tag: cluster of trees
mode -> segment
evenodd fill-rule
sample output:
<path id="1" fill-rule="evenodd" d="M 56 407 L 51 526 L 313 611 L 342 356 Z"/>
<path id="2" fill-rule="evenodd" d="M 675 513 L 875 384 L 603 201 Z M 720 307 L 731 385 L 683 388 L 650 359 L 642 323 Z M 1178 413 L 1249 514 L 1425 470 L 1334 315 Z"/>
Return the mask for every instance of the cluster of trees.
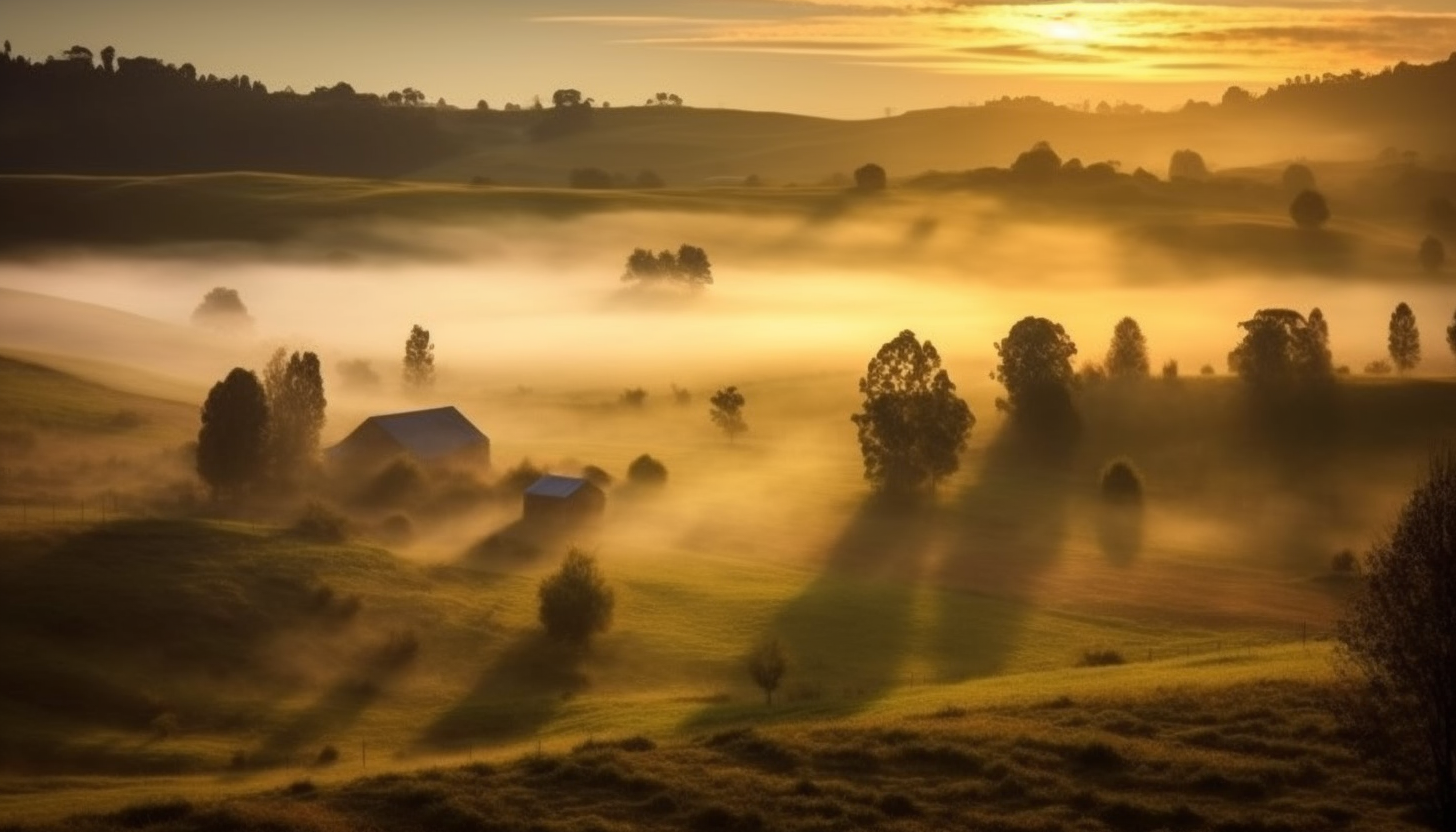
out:
<path id="1" fill-rule="evenodd" d="M 318 356 L 311 352 L 288 352 L 280 347 L 269 360 L 262 380 L 252 371 L 236 367 L 210 390 L 202 408 L 196 455 L 196 470 L 217 497 L 235 496 L 261 484 L 292 486 L 316 460 L 327 403 Z"/>
<path id="2" fill-rule="evenodd" d="M 645 283 L 673 282 L 695 287 L 713 284 L 712 265 L 704 249 L 683 243 L 676 253 L 666 250 L 656 253 L 644 248 L 637 248 L 629 255 L 621 280 L 626 281 L 639 281 Z"/>
<path id="3" fill-rule="evenodd" d="M 194 325 L 225 332 L 245 332 L 252 329 L 254 321 L 237 290 L 225 287 L 216 287 L 208 292 L 192 314 L 191 319 Z"/>

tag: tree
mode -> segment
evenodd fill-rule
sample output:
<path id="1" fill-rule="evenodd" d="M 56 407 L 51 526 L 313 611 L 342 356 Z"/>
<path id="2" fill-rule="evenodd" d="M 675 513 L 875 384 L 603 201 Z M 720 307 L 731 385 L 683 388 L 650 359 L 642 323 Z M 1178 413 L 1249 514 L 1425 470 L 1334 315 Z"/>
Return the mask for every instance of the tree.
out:
<path id="1" fill-rule="evenodd" d="M 1229 368 L 1265 398 L 1332 378 L 1332 359 L 1328 347 L 1328 329 L 1321 312 L 1317 309 L 1312 311 L 1308 321 L 1301 313 L 1286 309 L 1261 309 L 1250 319 L 1238 325 L 1246 332 L 1241 342 L 1228 356 Z"/>
<path id="2" fill-rule="evenodd" d="M 1252 102 L 1254 99 L 1253 95 L 1243 88 L 1236 86 L 1231 86 L 1226 89 L 1221 98 L 1221 103 L 1223 106 L 1234 107 L 1241 106 Z"/>
<path id="3" fill-rule="evenodd" d="M 994 345 L 1000 360 L 991 377 L 1006 386 L 1007 398 L 997 400 L 997 408 L 1007 412 L 1017 424 L 1043 430 L 1057 430 L 1069 427 L 1076 419 L 1069 392 L 1074 376 L 1071 358 L 1077 354 L 1077 347 L 1061 325 L 1044 318 L 1029 316 L 1014 324 L 1006 338 Z"/>
<path id="4" fill-rule="evenodd" d="M 933 489 L 938 481 L 956 472 L 975 418 L 966 402 L 955 394 L 956 388 L 941 365 L 940 355 L 929 341 L 920 343 L 913 332 L 907 329 L 880 348 L 858 385 L 864 399 L 862 411 L 851 416 L 858 429 L 858 437 L 864 462 L 866 479 L 881 493 L 905 497 L 927 485 Z"/>
<path id="5" fill-rule="evenodd" d="M 1111 378 L 1146 378 L 1150 371 L 1146 340 L 1137 322 L 1130 317 L 1125 317 L 1116 324 L 1105 362 L 1105 370 Z"/>
<path id="6" fill-rule="evenodd" d="M 1209 172 L 1203 157 L 1196 151 L 1185 149 L 1174 152 L 1170 160 L 1168 177 L 1170 181 L 1183 180 L 1201 181 L 1208 178 Z"/>
<path id="7" fill-rule="evenodd" d="M 1316 179 L 1313 172 L 1307 165 L 1300 163 L 1294 163 L 1287 166 L 1282 175 L 1281 179 L 1282 185 L 1286 192 L 1297 195 L 1305 191 L 1313 191 L 1316 186 Z"/>
<path id="8" fill-rule="evenodd" d="M 680 278 L 693 285 L 705 285 L 713 283 L 712 267 L 705 250 L 699 247 L 684 244 L 679 247 L 676 259 L 677 274 Z"/>
<path id="9" fill-rule="evenodd" d="M 562 89 L 554 91 L 552 99 L 553 107 L 560 108 L 566 108 L 580 106 L 583 102 L 583 97 L 580 91 L 573 89 Z"/>
<path id="10" fill-rule="evenodd" d="M 1414 314 L 1408 305 L 1403 302 L 1397 306 L 1390 319 L 1388 343 L 1389 354 L 1396 369 L 1403 373 L 1414 368 L 1419 364 L 1421 357 L 1419 333 Z"/>
<path id="11" fill-rule="evenodd" d="M 539 618 L 549 637 L 579 648 L 584 648 L 595 634 L 606 632 L 611 626 L 615 603 L 614 592 L 606 583 L 593 556 L 573 547 L 568 553 L 560 569 L 543 580 L 538 588 Z"/>
<path id="12" fill-rule="evenodd" d="M 295 352 L 284 362 L 281 348 L 275 354 L 265 374 L 265 388 L 270 412 L 269 457 L 275 475 L 285 480 L 294 475 L 316 457 L 327 404 L 318 356 L 312 352 Z"/>
<path id="13" fill-rule="evenodd" d="M 734 385 L 719 390 L 710 399 L 711 408 L 709 414 L 712 421 L 732 440 L 748 429 L 743 419 L 741 411 L 746 402 L 745 398 Z"/>
<path id="14" fill-rule="evenodd" d="M 1456 313 L 1453 313 L 1452 319 L 1446 330 L 1446 334 L 1448 346 L 1454 355 L 1456 355 Z"/>
<path id="15" fill-rule="evenodd" d="M 1307 189 L 1300 192 L 1291 203 L 1289 210 L 1290 216 L 1299 228 L 1307 230 L 1316 230 L 1322 227 L 1330 218 L 1330 212 L 1325 198 L 1316 191 Z"/>
<path id="16" fill-rule="evenodd" d="M 203 406 L 196 455 L 196 470 L 217 496 L 237 492 L 258 481 L 266 469 L 269 414 L 265 392 L 255 374 L 242 368 L 234 368 L 223 380 L 212 387 Z"/>
<path id="17" fill-rule="evenodd" d="M 1100 492 L 1103 500 L 1108 503 L 1118 505 L 1141 505 L 1143 498 L 1143 486 L 1141 477 L 1133 466 L 1127 460 L 1116 460 L 1103 471 L 1100 484 Z"/>
<path id="18" fill-rule="evenodd" d="M 628 467 L 627 476 L 629 482 L 639 486 L 648 486 L 659 487 L 666 484 L 668 477 L 668 472 L 666 466 L 658 460 L 647 454 L 643 454 L 631 462 Z"/>
<path id="19" fill-rule="evenodd" d="M 1426 236 L 1418 249 L 1418 258 L 1422 266 L 1427 272 L 1434 273 L 1438 272 L 1444 264 L 1446 257 L 1444 244 L 1434 236 Z"/>
<path id="20" fill-rule="evenodd" d="M 406 386 L 415 389 L 429 388 L 433 383 L 435 375 L 434 360 L 434 348 L 429 331 L 418 325 L 414 325 L 406 342 L 403 363 L 403 377 Z"/>
<path id="21" fill-rule="evenodd" d="M 1047 178 L 1056 174 L 1061 169 L 1061 159 L 1046 141 L 1039 141 L 1029 150 L 1020 154 L 1011 166 L 1011 173 L 1028 178 Z"/>
<path id="22" fill-rule="evenodd" d="M 767 705 L 772 706 L 773 694 L 778 687 L 787 670 L 788 664 L 787 659 L 778 639 L 774 637 L 763 642 L 750 653 L 747 660 L 747 669 L 750 677 L 758 688 L 764 691 Z"/>
<path id="23" fill-rule="evenodd" d="M 887 185 L 887 177 L 885 169 L 878 164 L 870 163 L 856 169 L 853 174 L 856 189 L 862 191 L 883 191 Z"/>
<path id="24" fill-rule="evenodd" d="M 108 45 L 101 50 L 100 55 L 104 70 L 108 73 L 113 73 L 115 70 L 115 63 L 116 51 L 113 46 Z"/>
<path id="25" fill-rule="evenodd" d="M 195 325 L 226 331 L 242 331 L 252 328 L 253 320 L 237 291 L 226 287 L 216 287 L 208 292 L 202 301 L 192 314 L 191 319 Z"/>
<path id="26" fill-rule="evenodd" d="M 1434 812 L 1440 829 L 1456 830 L 1456 641 L 1451 635 L 1456 632 L 1456 453 L 1446 449 L 1431 455 L 1428 474 L 1408 499 L 1390 536 L 1374 546 L 1366 559 L 1366 577 L 1337 626 L 1338 657 L 1349 695 L 1341 704 L 1346 723 L 1358 739 L 1362 749 L 1387 763 L 1399 779 L 1418 788 Z"/>

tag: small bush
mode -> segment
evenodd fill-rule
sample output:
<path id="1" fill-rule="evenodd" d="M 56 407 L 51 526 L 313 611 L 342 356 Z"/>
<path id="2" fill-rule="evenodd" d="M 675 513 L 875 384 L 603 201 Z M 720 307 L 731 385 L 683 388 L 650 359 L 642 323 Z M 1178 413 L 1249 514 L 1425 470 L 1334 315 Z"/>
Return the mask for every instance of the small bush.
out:
<path id="1" fill-rule="evenodd" d="M 629 482 L 638 485 L 659 486 L 665 484 L 668 478 L 668 472 L 664 464 L 647 454 L 643 454 L 634 460 L 629 466 L 627 475 Z"/>
<path id="2" fill-rule="evenodd" d="M 506 472 L 498 484 L 498 489 L 506 495 L 518 497 L 545 474 L 544 470 L 535 466 L 527 459 Z"/>
<path id="3" fill-rule="evenodd" d="M 1357 573 L 1359 569 L 1358 559 L 1352 550 L 1345 549 L 1332 556 L 1330 564 L 1331 571 L 1337 574 L 1348 575 Z"/>
<path id="4" fill-rule="evenodd" d="M 1216 370 L 1212 365 L 1206 364 L 1200 368 L 1200 375 L 1207 377 L 1216 375 Z"/>
<path id="5" fill-rule="evenodd" d="M 640 388 L 630 388 L 623 391 L 620 398 L 621 404 L 627 407 L 640 409 L 644 406 L 648 395 L 647 390 Z"/>
<path id="6" fill-rule="evenodd" d="M 613 484 L 615 478 L 608 472 L 602 468 L 595 465 L 587 465 L 582 468 L 581 477 L 592 484 L 605 490 Z"/>
<path id="7" fill-rule="evenodd" d="M 1179 363 L 1175 360 L 1170 360 L 1163 365 L 1161 373 L 1163 379 L 1167 381 L 1173 381 L 1178 379 L 1179 375 Z"/>
<path id="8" fill-rule="evenodd" d="M 549 637 L 576 646 L 585 646 L 593 635 L 607 631 L 611 626 L 615 601 L 614 592 L 606 583 L 597 566 L 595 558 L 574 547 L 568 553 L 560 569 L 542 581 L 539 588 L 539 618 Z"/>
<path id="9" fill-rule="evenodd" d="M 317 790 L 316 786 L 308 779 L 293 782 L 285 789 L 285 793 L 290 796 L 299 797 L 313 795 Z"/>
<path id="10" fill-rule="evenodd" d="M 1100 493 L 1105 502 L 1124 505 L 1135 505 L 1143 502 L 1143 486 L 1141 477 L 1129 461 L 1119 460 L 1110 464 L 1103 472 L 1100 484 Z"/>
<path id="11" fill-rule="evenodd" d="M 349 521 L 344 515 L 317 501 L 310 501 L 291 528 L 292 535 L 314 542 L 335 544 L 345 542 L 349 537 Z"/>
<path id="12" fill-rule="evenodd" d="M 1125 664 L 1126 660 L 1121 653 L 1113 649 L 1095 648 L 1086 650 L 1076 665 L 1080 667 L 1098 667 L 1120 665 Z"/>
<path id="13" fill-rule="evenodd" d="M 1392 365 L 1387 361 L 1382 359 L 1373 361 L 1367 364 L 1364 368 L 1364 373 L 1371 375 L 1387 375 L 1393 372 Z"/>
<path id="14" fill-rule="evenodd" d="M 375 533 L 379 540 L 389 545 L 398 546 L 404 546 L 414 541 L 415 533 L 413 521 L 406 515 L 397 513 L 389 516 L 379 523 Z"/>
<path id="15" fill-rule="evenodd" d="M 332 745 L 325 745 L 319 752 L 316 758 L 316 764 L 322 766 L 332 765 L 338 761 L 340 755 L 338 749 Z"/>

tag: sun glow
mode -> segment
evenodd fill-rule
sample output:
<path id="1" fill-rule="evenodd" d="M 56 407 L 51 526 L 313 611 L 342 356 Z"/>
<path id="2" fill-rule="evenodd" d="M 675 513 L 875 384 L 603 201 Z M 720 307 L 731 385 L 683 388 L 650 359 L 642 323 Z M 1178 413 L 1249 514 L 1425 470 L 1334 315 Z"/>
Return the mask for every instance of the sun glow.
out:
<path id="1" fill-rule="evenodd" d="M 1090 40 L 1091 34 L 1086 27 L 1078 23 L 1066 20 L 1053 20 L 1044 27 L 1044 34 L 1053 40 L 1078 43 Z"/>

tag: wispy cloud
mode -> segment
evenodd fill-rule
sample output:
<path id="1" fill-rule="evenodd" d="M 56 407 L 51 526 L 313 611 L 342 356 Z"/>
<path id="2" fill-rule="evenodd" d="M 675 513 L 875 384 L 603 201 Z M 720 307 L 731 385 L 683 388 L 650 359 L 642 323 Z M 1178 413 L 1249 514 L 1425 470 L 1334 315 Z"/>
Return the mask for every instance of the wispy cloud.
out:
<path id="1" fill-rule="evenodd" d="M 763 0 L 742 5 L 759 13 L 736 18 L 716 5 L 717 16 L 581 16 L 542 19 L 615 28 L 618 41 L 656 48 L 794 54 L 955 74 L 1011 73 L 1058 77 L 1097 77 L 1149 81 L 1240 80 L 1278 82 L 1288 75 L 1355 68 L 1374 69 L 1397 62 L 1443 59 L 1456 43 L 1456 11 L 1418 11 L 1421 0 L 1407 10 L 1355 0 L 1281 0 L 1279 7 L 1248 0 L 1168 2 L 979 2 L 968 0 L 772 0 L 779 13 L 765 16 Z"/>

